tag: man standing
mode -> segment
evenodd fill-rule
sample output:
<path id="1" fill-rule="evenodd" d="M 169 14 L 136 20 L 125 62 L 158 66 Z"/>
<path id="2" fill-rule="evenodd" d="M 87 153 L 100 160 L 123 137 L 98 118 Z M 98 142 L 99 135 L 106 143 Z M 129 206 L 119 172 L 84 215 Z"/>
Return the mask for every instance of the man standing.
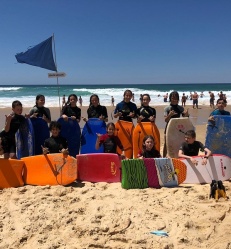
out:
<path id="1" fill-rule="evenodd" d="M 213 92 L 209 91 L 210 97 L 210 107 L 214 109 L 214 103 L 215 97 Z"/>
<path id="2" fill-rule="evenodd" d="M 193 110 L 195 105 L 196 105 L 196 109 L 198 109 L 198 98 L 199 96 L 196 91 L 195 91 L 192 96 L 193 104 Z"/>

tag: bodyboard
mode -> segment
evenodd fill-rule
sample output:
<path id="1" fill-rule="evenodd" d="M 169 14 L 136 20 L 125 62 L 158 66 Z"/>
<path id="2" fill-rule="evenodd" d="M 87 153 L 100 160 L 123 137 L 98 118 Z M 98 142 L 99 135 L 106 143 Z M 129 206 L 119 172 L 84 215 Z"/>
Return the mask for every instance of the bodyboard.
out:
<path id="1" fill-rule="evenodd" d="M 231 157 L 231 116 L 221 115 L 214 115 L 215 122 L 208 122 L 207 127 L 205 145 L 206 148 L 210 149 L 213 153 L 218 154 L 222 154 Z"/>
<path id="2" fill-rule="evenodd" d="M 207 163 L 206 165 L 202 165 L 202 163 L 203 157 L 199 156 L 194 156 L 193 158 L 197 160 L 197 165 L 193 164 L 190 159 L 180 159 L 186 164 L 187 168 L 187 175 L 185 181 L 182 183 L 188 183 L 192 184 L 201 183 L 211 183 L 213 179 L 214 180 L 222 180 L 220 181 L 228 180 L 231 176 L 231 159 L 228 157 L 224 155 L 214 154 L 216 155 L 211 156 L 207 159 Z"/>
<path id="3" fill-rule="evenodd" d="M 98 153 L 96 154 L 87 154 L 77 155 L 78 175 L 78 180 L 93 182 L 110 182 L 108 183 L 116 182 L 120 182 L 121 180 L 121 161 L 118 155 L 117 154 L 109 153 Z"/>
<path id="4" fill-rule="evenodd" d="M 23 157 L 31 156 L 34 155 L 34 135 L 33 126 L 30 119 L 25 119 L 24 123 L 21 124 L 19 129 L 18 130 L 15 135 L 16 143 L 16 154 L 18 159 L 20 159 Z"/>
<path id="5" fill-rule="evenodd" d="M 54 153 L 56 154 L 39 155 L 30 157 L 26 157 L 22 158 L 22 159 L 25 164 L 25 168 L 23 176 L 24 182 L 31 185 L 67 185 L 73 182 L 77 179 L 77 161 L 74 157 L 68 156 L 64 157 L 62 153 Z"/>
<path id="6" fill-rule="evenodd" d="M 50 133 L 47 122 L 42 118 L 40 117 L 36 118 L 31 118 L 30 120 L 33 126 L 34 134 L 34 155 L 39 155 L 43 154 L 42 147 L 40 146 L 44 146 L 44 141 L 50 137 Z"/>
<path id="7" fill-rule="evenodd" d="M 173 187 L 178 186 L 178 181 L 176 173 L 172 163 L 172 160 L 168 158 L 154 158 L 157 169 L 157 172 L 160 186 L 165 187 Z"/>
<path id="8" fill-rule="evenodd" d="M 82 131 L 81 142 L 81 154 L 96 153 L 102 153 L 104 150 L 103 146 L 100 147 L 98 151 L 97 149 L 96 151 L 95 146 L 97 138 L 96 132 L 97 133 L 102 134 L 106 134 L 106 126 L 105 122 L 97 118 L 90 118 L 85 124 Z"/>
<path id="9" fill-rule="evenodd" d="M 172 162 L 175 170 L 176 175 L 177 173 L 178 184 L 179 184 L 183 183 L 186 179 L 187 173 L 187 167 L 185 163 L 178 159 L 172 158 Z"/>
<path id="10" fill-rule="evenodd" d="M 126 189 L 139 189 L 148 188 L 148 181 L 147 172 L 144 163 L 144 161 L 139 159 L 130 159 L 128 160 L 122 160 L 122 187 Z"/>
<path id="11" fill-rule="evenodd" d="M 21 160 L 11 159 L 2 159 L 1 157 L 0 162 L 0 189 L 14 187 L 19 187 L 24 185 L 24 181 L 23 180 L 22 175 L 24 164 L 25 163 Z"/>
<path id="12" fill-rule="evenodd" d="M 166 131 L 166 141 L 167 155 L 172 158 L 177 158 L 178 156 L 179 149 L 181 145 L 185 140 L 185 132 L 187 132 L 189 130 L 194 130 L 194 127 L 190 119 L 188 118 L 172 118 L 169 122 Z"/>
<path id="13" fill-rule="evenodd" d="M 149 187 L 156 188 L 160 188 L 160 186 L 158 178 L 157 171 L 155 163 L 155 160 L 152 158 L 145 158 L 143 159 L 147 174 L 148 184 Z"/>
<path id="14" fill-rule="evenodd" d="M 143 138 L 147 135 L 152 135 L 154 138 L 155 142 L 155 146 L 156 150 L 160 151 L 160 134 L 158 129 L 155 123 L 149 122 L 140 122 L 142 123 L 137 123 L 136 127 L 134 128 L 133 135 L 133 157 L 136 158 L 140 150 L 142 150 L 143 140 Z"/>
<path id="15" fill-rule="evenodd" d="M 132 140 L 133 138 L 133 134 L 134 126 L 132 122 L 122 121 L 124 120 L 118 120 L 115 124 L 116 132 L 115 130 L 115 135 L 117 135 L 121 142 L 124 148 L 124 152 L 126 157 L 130 159 L 133 157 L 133 144 Z M 117 150 L 118 154 L 121 154 L 122 152 L 117 146 Z"/>
<path id="16" fill-rule="evenodd" d="M 69 155 L 74 157 L 75 159 L 77 154 L 79 154 L 80 144 L 81 132 L 79 124 L 77 121 L 70 118 L 69 117 L 67 122 L 63 118 L 59 118 L 57 122 L 61 124 L 61 130 L 60 135 L 65 138 L 66 138 L 68 145 Z"/>

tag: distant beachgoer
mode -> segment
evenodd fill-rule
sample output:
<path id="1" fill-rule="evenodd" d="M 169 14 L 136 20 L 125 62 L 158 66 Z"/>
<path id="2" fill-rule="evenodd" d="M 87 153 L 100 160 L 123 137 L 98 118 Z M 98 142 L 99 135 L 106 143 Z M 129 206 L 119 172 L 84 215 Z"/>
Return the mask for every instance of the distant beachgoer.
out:
<path id="1" fill-rule="evenodd" d="M 62 102 L 62 106 L 65 106 L 66 104 L 65 95 L 63 95 Z"/>
<path id="2" fill-rule="evenodd" d="M 132 122 L 132 119 L 135 118 L 136 118 L 136 112 L 137 108 L 136 104 L 131 102 L 132 97 L 132 93 L 131 90 L 125 90 L 123 97 L 124 98 L 121 102 L 117 104 L 114 113 L 114 118 L 120 117 L 119 118 L 119 120 L 123 120 L 125 121 Z"/>
<path id="3" fill-rule="evenodd" d="M 79 103 L 80 107 L 82 107 L 82 103 L 83 101 L 81 96 L 79 96 Z"/>
<path id="4" fill-rule="evenodd" d="M 34 107 L 29 111 L 30 118 L 34 118 L 41 117 L 48 123 L 52 122 L 51 121 L 51 117 L 50 110 L 51 109 L 44 107 L 45 103 L 45 96 L 40 94 L 36 96 L 36 103 Z"/>
<path id="5" fill-rule="evenodd" d="M 23 109 L 22 104 L 20 101 L 17 100 L 12 102 L 12 113 L 8 115 L 5 115 L 6 118 L 4 130 L 0 133 L 2 149 L 4 153 L 4 158 L 7 159 L 11 158 L 12 159 L 16 159 L 16 144 L 15 135 L 17 131 L 20 127 L 25 121 L 25 117 L 22 114 Z"/>
<path id="6" fill-rule="evenodd" d="M 167 93 L 163 96 L 164 98 L 164 102 L 167 102 L 168 97 L 168 93 Z"/>
<path id="7" fill-rule="evenodd" d="M 214 105 L 215 97 L 213 92 L 209 91 L 210 97 L 210 107 L 214 109 Z"/>
<path id="8" fill-rule="evenodd" d="M 154 137 L 150 135 L 146 135 L 143 140 L 142 146 L 142 150 L 139 151 L 137 157 L 141 159 L 146 158 L 161 158 L 160 152 L 155 148 L 155 141 Z"/>
<path id="9" fill-rule="evenodd" d="M 193 106 L 193 110 L 194 108 L 195 105 L 197 110 L 198 108 L 198 97 L 199 97 L 196 91 L 195 91 L 193 95 L 192 93 Z"/>
<path id="10" fill-rule="evenodd" d="M 132 92 L 132 101 L 135 102 L 134 92 L 133 94 Z"/>
<path id="11" fill-rule="evenodd" d="M 202 91 L 200 94 L 200 98 L 203 98 L 204 97 L 204 93 Z"/>
<path id="12" fill-rule="evenodd" d="M 68 121 L 68 117 L 69 117 L 73 120 L 77 120 L 75 121 L 80 122 L 81 118 L 81 110 L 78 106 L 77 108 L 77 96 L 75 94 L 71 94 L 68 96 L 68 100 L 66 104 L 62 109 L 61 113 L 61 117 L 66 121 Z"/>
<path id="13" fill-rule="evenodd" d="M 69 154 L 67 145 L 67 141 L 64 137 L 60 136 L 61 126 L 61 124 L 56 121 L 52 121 L 50 124 L 49 128 L 51 133 L 51 137 L 45 140 L 44 144 L 44 148 L 42 145 L 43 154 L 54 153 L 64 153 L 62 154 L 67 155 Z"/>
<path id="14" fill-rule="evenodd" d="M 111 96 L 111 104 L 114 108 L 114 98 L 115 97 Z"/>
<path id="15" fill-rule="evenodd" d="M 140 103 L 141 106 L 142 104 L 142 94 L 140 94 L 140 99 L 139 97 Z"/>
<path id="16" fill-rule="evenodd" d="M 148 94 L 143 94 L 142 97 L 142 104 L 140 108 L 138 108 L 136 112 L 137 116 L 137 122 L 153 122 L 154 124 L 156 116 L 156 112 L 155 108 L 150 107 L 149 104 L 151 100 L 150 95 Z"/>
<path id="17" fill-rule="evenodd" d="M 185 95 L 185 93 L 183 93 L 183 95 L 181 99 L 182 105 L 184 108 L 186 103 L 187 97 Z"/>
<path id="18" fill-rule="evenodd" d="M 108 123 L 106 127 L 106 129 L 107 133 L 103 135 L 97 133 L 97 138 L 95 146 L 95 149 L 98 150 L 102 144 L 104 147 L 104 153 L 117 153 L 117 145 L 122 151 L 121 157 L 122 156 L 124 156 L 124 149 L 122 144 L 120 140 L 117 136 L 114 135 L 115 131 L 115 127 L 114 123 Z"/>
<path id="19" fill-rule="evenodd" d="M 192 95 L 193 95 L 191 91 L 190 93 L 190 100 L 192 100 Z"/>
<path id="20" fill-rule="evenodd" d="M 98 95 L 94 94 L 90 96 L 90 104 L 88 110 L 87 108 L 88 119 L 90 118 L 99 118 L 99 119 L 104 121 L 107 122 L 108 120 L 107 108 L 104 106 L 100 105 L 99 99 Z M 86 123 L 87 119 L 87 118 L 84 117 L 83 119 Z"/>
<path id="21" fill-rule="evenodd" d="M 222 91 L 221 90 L 219 94 L 218 92 L 219 99 L 223 99 L 224 95 Z"/>
<path id="22" fill-rule="evenodd" d="M 182 106 L 178 105 L 179 99 L 179 93 L 175 91 L 174 91 L 170 93 L 169 97 L 170 105 L 164 108 L 164 116 L 166 124 L 164 134 L 164 144 L 163 153 L 163 157 L 166 157 L 167 153 L 166 142 L 166 132 L 169 121 L 173 118 L 178 118 L 182 115 L 184 117 L 189 117 L 188 108 L 185 112 L 185 110 Z"/>

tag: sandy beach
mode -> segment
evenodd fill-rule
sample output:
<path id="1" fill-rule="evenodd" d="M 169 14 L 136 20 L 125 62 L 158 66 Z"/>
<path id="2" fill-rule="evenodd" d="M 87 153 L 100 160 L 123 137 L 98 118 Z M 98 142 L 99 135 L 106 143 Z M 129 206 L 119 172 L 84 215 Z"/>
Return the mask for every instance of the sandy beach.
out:
<path id="1" fill-rule="evenodd" d="M 0 190 L 0 249 L 11 248 L 35 248 L 48 249 L 59 248 L 66 249 L 103 248 L 144 249 L 159 248 L 163 249 L 204 248 L 231 248 L 231 232 L 229 228 L 231 221 L 231 207 L 230 200 L 226 201 L 221 199 L 217 202 L 208 198 L 210 188 L 209 184 L 199 185 L 189 185 L 183 184 L 176 188 L 146 189 L 126 190 L 121 188 L 121 183 L 101 183 L 77 182 L 67 186 L 26 186 Z M 186 106 L 189 110 L 191 120 L 196 127 L 197 139 L 203 143 L 205 142 L 206 122 L 211 110 L 210 106 L 201 106 L 201 110 L 192 109 L 192 106 Z M 158 106 L 156 123 L 160 131 L 161 137 L 161 147 L 163 147 L 163 133 L 164 129 L 163 106 Z M 5 115 L 11 112 L 10 108 L 0 109 L 0 128 L 4 127 Z M 149 233 L 156 230 L 163 230 L 168 233 L 169 237 L 162 237 Z M 52 121 L 59 117 L 59 108 L 51 108 Z M 224 181 L 228 197 L 231 193 L 231 181 Z M 117 121 L 112 118 L 113 107 L 108 107 L 109 121 Z M 82 107 L 82 117 L 86 116 L 86 107 Z M 29 109 L 25 108 L 23 113 L 28 113 Z M 84 124 L 82 120 L 80 125 L 82 128 Z M 231 111 L 230 106 L 225 109 Z"/>

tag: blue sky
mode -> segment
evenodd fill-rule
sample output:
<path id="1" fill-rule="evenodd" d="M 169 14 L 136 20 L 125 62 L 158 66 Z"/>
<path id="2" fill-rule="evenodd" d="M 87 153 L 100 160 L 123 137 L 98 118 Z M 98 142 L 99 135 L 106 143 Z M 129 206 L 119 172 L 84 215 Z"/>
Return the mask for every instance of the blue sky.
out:
<path id="1" fill-rule="evenodd" d="M 23 64 L 17 64 L 14 54 L 25 51 L 29 46 L 36 45 L 49 37 L 54 33 L 55 37 L 56 51 L 58 71 L 65 72 L 68 76 L 59 79 L 60 84 L 148 84 L 169 83 L 213 83 L 220 82 L 227 83 L 231 81 L 231 0 L 62 0 L 0 0 L 0 27 L 1 31 L 0 48 L 0 85 L 25 84 L 53 84 L 55 79 L 48 78 L 48 70 Z"/>

